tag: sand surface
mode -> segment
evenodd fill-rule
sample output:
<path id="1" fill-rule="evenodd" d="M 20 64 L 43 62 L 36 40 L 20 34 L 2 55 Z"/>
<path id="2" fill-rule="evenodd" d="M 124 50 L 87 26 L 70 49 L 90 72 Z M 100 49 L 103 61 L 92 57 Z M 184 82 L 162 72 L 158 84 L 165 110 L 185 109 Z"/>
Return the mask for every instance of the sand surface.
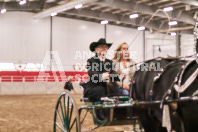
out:
<path id="1" fill-rule="evenodd" d="M 1 95 L 0 98 L 0 132 L 49 132 L 53 132 L 53 122 L 55 106 L 59 95 Z M 101 127 L 91 131 L 102 132 L 127 131 L 131 130 L 130 126 L 113 126 L 109 127 Z M 80 102 L 80 98 L 83 96 L 78 94 L 79 95 L 72 95 L 75 99 L 78 106 L 78 107 L 84 104 L 83 102 Z M 92 118 L 87 118 L 86 121 L 89 124 L 93 123 L 92 122 Z"/>

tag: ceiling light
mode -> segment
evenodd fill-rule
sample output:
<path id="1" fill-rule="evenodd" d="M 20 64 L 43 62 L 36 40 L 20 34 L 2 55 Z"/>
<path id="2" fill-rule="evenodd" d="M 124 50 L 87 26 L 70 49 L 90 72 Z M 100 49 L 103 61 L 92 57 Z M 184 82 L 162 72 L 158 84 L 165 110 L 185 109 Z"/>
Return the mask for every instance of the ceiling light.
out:
<path id="1" fill-rule="evenodd" d="M 177 25 L 177 21 L 172 21 L 167 24 L 171 25 Z"/>
<path id="2" fill-rule="evenodd" d="M 176 32 L 171 32 L 171 36 L 176 36 Z"/>
<path id="3" fill-rule="evenodd" d="M 101 24 L 108 24 L 108 20 L 103 20 L 105 21 L 101 21 Z"/>
<path id="4" fill-rule="evenodd" d="M 75 6 L 75 10 L 76 9 L 82 8 L 82 4 L 79 4 Z"/>
<path id="5" fill-rule="evenodd" d="M 130 18 L 137 18 L 138 16 L 138 14 L 134 14 L 130 15 Z"/>
<path id="6" fill-rule="evenodd" d="M 55 13 L 51 13 L 51 16 L 56 16 L 57 15 L 56 11 Z"/>
<path id="7" fill-rule="evenodd" d="M 18 3 L 21 5 L 22 5 L 26 3 L 26 0 L 23 0 Z"/>
<path id="8" fill-rule="evenodd" d="M 173 7 L 167 7 L 162 10 L 166 11 L 172 11 L 173 9 Z"/>
<path id="9" fill-rule="evenodd" d="M 140 26 L 139 28 L 138 26 L 138 30 L 145 30 L 145 27 L 144 26 Z"/>
<path id="10" fill-rule="evenodd" d="M 2 14 L 6 12 L 6 9 L 2 9 L 1 12 Z"/>

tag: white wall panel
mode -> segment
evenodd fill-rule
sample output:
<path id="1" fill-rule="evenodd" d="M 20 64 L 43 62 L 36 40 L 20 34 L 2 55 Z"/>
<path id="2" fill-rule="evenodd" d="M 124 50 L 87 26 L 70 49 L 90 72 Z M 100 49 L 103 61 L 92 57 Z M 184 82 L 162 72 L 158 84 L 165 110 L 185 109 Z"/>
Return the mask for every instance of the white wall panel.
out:
<path id="1" fill-rule="evenodd" d="M 46 94 L 47 92 L 47 85 L 46 87 L 47 83 L 41 82 L 29 82 L 31 83 L 26 82 L 25 84 L 24 82 L 24 94 Z"/>
<path id="2" fill-rule="evenodd" d="M 1 30 L 0 35 L 0 62 L 20 62 L 18 61 L 33 63 L 42 63 L 44 58 L 45 52 L 50 50 L 50 17 L 46 18 L 37 20 L 33 20 L 32 17 L 33 13 L 21 12 L 7 12 L 7 13 L 0 15 L 0 26 Z M 81 63 L 82 64 L 86 62 L 87 58 L 79 58 L 75 59 L 76 51 L 79 51 L 83 56 L 83 51 L 89 51 L 89 46 L 91 42 L 96 41 L 100 38 L 104 38 L 104 25 L 97 23 L 71 19 L 58 17 L 53 17 L 52 42 L 52 48 L 54 51 L 58 51 L 61 60 L 65 70 L 73 70 L 73 65 L 77 63 Z M 127 28 L 118 26 L 107 25 L 107 42 L 113 42 L 114 44 L 111 49 L 115 50 L 118 45 L 123 42 L 130 44 L 135 37 L 138 32 L 136 29 Z M 132 44 L 130 50 L 137 52 L 137 58 L 135 61 L 143 61 L 143 35 L 142 31 Z"/>
<path id="3" fill-rule="evenodd" d="M 8 82 L 10 83 L 7 82 L 3 82 L 5 83 L 0 83 L 1 90 L 0 94 L 3 95 L 18 95 L 23 94 L 24 90 L 23 83 L 11 82 L 13 83 Z"/>
<path id="4" fill-rule="evenodd" d="M 176 45 L 172 44 L 168 44 L 164 45 L 160 45 L 160 46 L 153 45 L 153 58 L 162 57 L 170 57 L 168 56 L 175 57 L 176 55 Z M 168 43 L 172 41 L 169 40 L 163 40 L 166 41 Z"/>
<path id="5" fill-rule="evenodd" d="M 63 88 L 65 83 L 63 82 L 47 82 L 46 84 L 47 90 L 47 94 L 60 94 L 63 90 L 64 92 Z"/>
<path id="6" fill-rule="evenodd" d="M 148 32 L 146 32 L 146 39 L 145 54 L 145 58 L 146 60 L 158 57 L 165 57 L 172 56 L 176 56 L 176 37 L 173 37 L 169 35 L 161 34 L 152 34 Z M 161 51 L 160 53 L 159 47 L 160 46 Z"/>
<path id="7" fill-rule="evenodd" d="M 3 19 L 5 16 L 5 14 L 1 14 L 3 15 L 0 15 L 0 31 L 1 29 L 0 36 L 0 61 L 2 61 L 3 55 L 3 51 L 2 53 L 3 49 L 3 44 L 4 46 L 3 41 L 3 36 L 2 38 L 3 34 L 3 31 L 2 33 L 3 29 L 3 25 L 4 27 L 3 23 Z"/>
<path id="8" fill-rule="evenodd" d="M 130 52 L 136 53 L 135 57 L 136 59 L 134 61 L 138 62 L 143 60 L 143 33 L 141 30 L 140 33 L 138 30 L 130 28 L 120 27 L 122 26 L 107 25 L 107 40 L 108 42 L 112 42 L 113 44 L 110 50 L 115 50 L 118 46 L 120 44 L 124 42 L 126 42 L 130 45 L 131 43 L 131 46 L 129 48 Z M 138 35 L 137 35 L 138 33 L 140 34 Z M 133 42 L 133 43 L 130 42 L 134 41 Z"/>
<path id="9" fill-rule="evenodd" d="M 44 54 L 46 50 L 49 50 L 49 44 L 50 36 L 49 38 L 50 23 L 49 18 L 42 19 L 38 20 L 33 20 L 32 17 L 33 13 L 19 12 L 8 12 L 0 16 L 0 26 L 1 30 L 0 39 L 1 40 L 0 47 L 0 62 L 17 62 L 23 60 L 23 62 L 42 62 L 43 60 Z"/>
<path id="10" fill-rule="evenodd" d="M 26 82 L 1 82 L 0 85 L 0 95 L 19 95 L 28 94 L 26 95 L 33 94 L 60 94 L 63 90 L 64 92 L 64 88 L 63 88 L 65 83 L 63 82 L 28 82 L 30 83 Z M 82 94 L 83 92 L 79 85 L 79 83 L 75 82 L 73 82 L 73 86 L 77 94 Z M 73 94 L 74 93 L 73 90 L 69 93 Z"/>
<path id="11" fill-rule="evenodd" d="M 77 63 L 81 63 L 82 64 L 86 62 L 88 58 L 82 59 L 79 56 L 76 60 L 75 57 L 77 51 L 81 52 L 82 54 L 84 50 L 89 52 L 89 47 L 90 43 L 94 41 L 98 41 L 98 39 L 104 37 L 104 30 L 103 25 L 91 22 L 89 22 L 78 20 L 63 18 L 58 17 L 54 17 L 53 20 L 53 50 L 58 52 L 62 62 L 65 70 L 73 70 L 73 65 Z"/>
<path id="12" fill-rule="evenodd" d="M 195 54 L 195 42 L 194 35 L 181 35 L 181 56 L 186 56 Z"/>

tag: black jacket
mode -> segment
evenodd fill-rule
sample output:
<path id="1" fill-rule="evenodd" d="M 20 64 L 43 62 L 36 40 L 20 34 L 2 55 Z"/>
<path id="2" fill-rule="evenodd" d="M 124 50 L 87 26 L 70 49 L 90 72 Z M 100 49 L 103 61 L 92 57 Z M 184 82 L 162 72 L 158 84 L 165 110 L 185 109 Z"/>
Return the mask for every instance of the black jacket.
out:
<path id="1" fill-rule="evenodd" d="M 88 77 L 88 81 L 84 87 L 84 95 L 86 95 L 86 92 L 90 90 L 94 87 L 99 85 L 102 86 L 106 87 L 106 83 L 107 84 L 102 78 L 102 74 L 106 72 L 109 72 L 110 74 L 110 80 L 119 80 L 118 75 L 112 74 L 114 73 L 113 62 L 111 60 L 107 59 L 106 58 L 104 62 L 100 61 L 100 60 L 97 56 L 97 55 L 87 60 Z"/>
<path id="2" fill-rule="evenodd" d="M 69 90 L 69 91 L 73 90 L 73 86 L 71 82 L 69 82 L 69 81 L 65 83 L 64 89 Z"/>

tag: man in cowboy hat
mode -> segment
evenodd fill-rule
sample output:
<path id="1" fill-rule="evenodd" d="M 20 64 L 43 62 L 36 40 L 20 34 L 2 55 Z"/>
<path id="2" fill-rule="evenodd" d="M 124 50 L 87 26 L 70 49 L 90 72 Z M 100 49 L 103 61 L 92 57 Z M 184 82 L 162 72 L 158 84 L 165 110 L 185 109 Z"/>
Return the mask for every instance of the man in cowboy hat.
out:
<path id="1" fill-rule="evenodd" d="M 90 49 L 91 51 L 96 53 L 97 54 L 93 57 L 87 60 L 87 66 L 89 78 L 86 88 L 84 90 L 84 96 L 89 98 L 92 101 L 100 101 L 101 97 L 103 97 L 107 96 L 108 91 L 107 87 L 107 83 L 109 78 L 112 80 L 118 80 L 118 77 L 115 75 L 109 73 L 113 73 L 112 61 L 106 58 L 106 55 L 107 51 L 112 44 L 113 43 L 106 43 L 106 40 L 102 38 L 97 41 L 99 42 L 94 42 L 90 44 Z"/>
<path id="2" fill-rule="evenodd" d="M 112 44 L 110 43 L 106 43 L 106 40 L 104 39 L 99 39 L 98 42 L 94 42 L 90 44 L 90 47 L 89 47 L 91 51 L 96 53 L 96 55 L 91 58 L 87 60 L 87 67 L 89 79 L 88 80 L 87 85 L 84 91 L 84 96 L 89 98 L 92 101 L 100 101 L 101 96 L 102 97 L 104 97 L 107 95 L 106 84 L 105 80 L 108 79 L 110 70 L 111 70 L 112 65 L 112 61 L 108 59 L 107 60 L 105 56 L 107 52 L 107 51 Z M 109 64 L 106 64 L 107 63 Z"/>
<path id="3" fill-rule="evenodd" d="M 106 97 L 108 92 L 109 92 L 107 86 L 108 79 L 114 80 L 118 80 L 118 77 L 116 78 L 112 71 L 114 71 L 112 66 L 112 61 L 106 58 L 106 55 L 107 51 L 112 44 L 110 43 L 106 43 L 106 40 L 102 38 L 97 41 L 99 42 L 94 42 L 90 44 L 90 49 L 91 51 L 96 53 L 96 55 L 91 58 L 87 60 L 88 78 L 89 78 L 88 81 L 84 86 L 82 85 L 84 88 L 84 97 L 88 97 L 90 100 L 94 102 L 101 101 L 101 97 Z M 107 111 L 105 112 L 102 110 L 96 110 L 96 117 L 97 115 L 98 119 L 103 120 L 106 118 L 105 113 L 107 113 Z"/>

